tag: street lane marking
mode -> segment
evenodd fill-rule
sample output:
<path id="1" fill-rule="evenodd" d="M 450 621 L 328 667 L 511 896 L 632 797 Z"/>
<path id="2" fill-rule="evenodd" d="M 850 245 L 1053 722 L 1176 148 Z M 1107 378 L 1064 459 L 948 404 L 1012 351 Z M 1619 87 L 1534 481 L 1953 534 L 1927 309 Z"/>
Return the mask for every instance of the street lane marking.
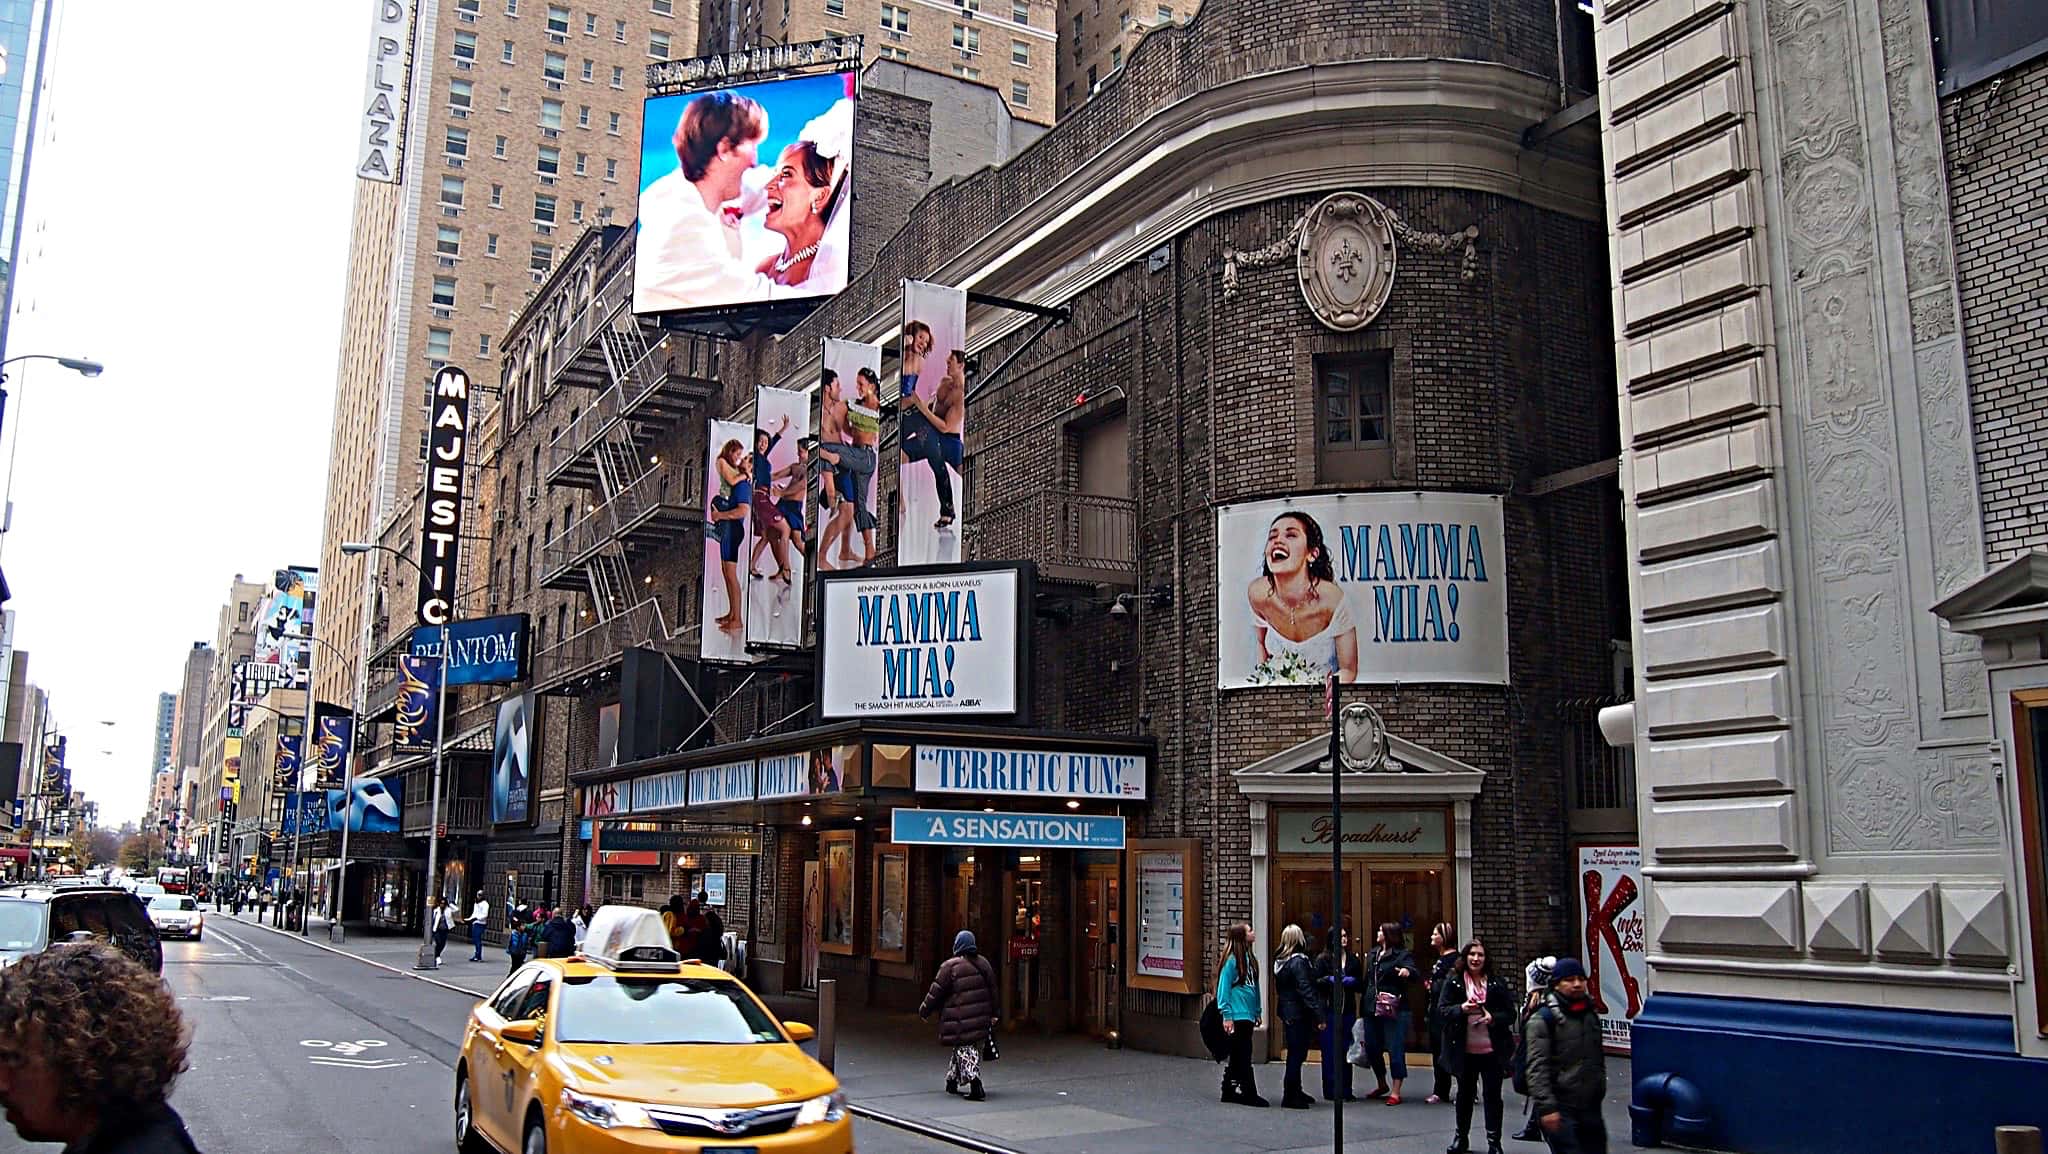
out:
<path id="1" fill-rule="evenodd" d="M 251 1000 L 249 996 L 241 995 L 215 995 L 203 997 L 189 996 L 181 1000 L 211 1002 L 245 1002 Z"/>
<path id="2" fill-rule="evenodd" d="M 361 1053 L 364 1049 L 379 1048 L 388 1045 L 387 1041 L 379 1039 L 362 1039 L 352 1042 L 332 1042 L 322 1039 L 302 1039 L 299 1044 L 304 1047 L 317 1048 L 331 1048 L 336 1055 L 352 1055 Z"/>
<path id="3" fill-rule="evenodd" d="M 366 1060 L 335 1058 L 316 1057 L 309 1060 L 311 1064 L 355 1069 L 380 1070 L 401 1067 L 408 1063 L 401 1060 Z"/>

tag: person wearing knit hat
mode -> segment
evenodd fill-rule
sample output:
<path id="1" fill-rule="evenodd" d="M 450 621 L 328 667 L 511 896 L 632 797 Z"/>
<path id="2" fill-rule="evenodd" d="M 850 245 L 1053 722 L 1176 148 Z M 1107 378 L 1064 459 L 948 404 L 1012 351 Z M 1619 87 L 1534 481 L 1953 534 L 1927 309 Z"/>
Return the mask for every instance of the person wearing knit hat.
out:
<path id="1" fill-rule="evenodd" d="M 1551 972 L 1551 992 L 1537 1013 L 1531 1016 L 1526 1031 L 1526 1074 L 1534 1115 L 1553 1154 L 1605 1154 L 1608 1145 L 1602 1110 L 1607 1088 L 1601 1019 L 1591 1003 L 1585 966 L 1576 958 L 1560 957 Z"/>
<path id="2" fill-rule="evenodd" d="M 980 1101 L 986 1098 L 980 1072 L 984 1048 L 990 1043 L 997 1016 L 997 987 L 992 965 L 979 955 L 975 934 L 963 929 L 955 935 L 952 956 L 942 963 L 917 1013 L 925 1020 L 935 1011 L 940 1014 L 940 1041 L 952 1050 L 944 1089 L 951 1095 L 965 1086 L 967 1100 Z"/>

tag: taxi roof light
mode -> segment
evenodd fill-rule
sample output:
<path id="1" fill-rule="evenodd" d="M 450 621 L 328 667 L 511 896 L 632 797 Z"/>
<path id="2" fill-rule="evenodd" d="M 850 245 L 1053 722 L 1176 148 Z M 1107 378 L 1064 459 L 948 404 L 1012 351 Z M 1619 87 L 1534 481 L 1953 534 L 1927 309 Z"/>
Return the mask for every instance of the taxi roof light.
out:
<path id="1" fill-rule="evenodd" d="M 681 967 L 681 956 L 673 949 L 659 916 L 655 911 L 633 906 L 605 906 L 596 911 L 591 920 L 581 952 L 584 958 L 596 965 L 622 972 L 676 973 Z"/>

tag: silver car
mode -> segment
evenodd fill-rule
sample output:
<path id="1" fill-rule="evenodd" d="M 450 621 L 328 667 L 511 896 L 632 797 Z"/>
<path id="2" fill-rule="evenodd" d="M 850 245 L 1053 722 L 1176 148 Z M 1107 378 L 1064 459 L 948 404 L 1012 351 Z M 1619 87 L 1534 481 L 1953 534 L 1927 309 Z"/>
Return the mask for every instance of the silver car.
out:
<path id="1" fill-rule="evenodd" d="M 202 940 L 204 919 L 195 899 L 187 895 L 161 894 L 148 899 L 148 915 L 160 938 L 181 937 L 196 941 Z"/>

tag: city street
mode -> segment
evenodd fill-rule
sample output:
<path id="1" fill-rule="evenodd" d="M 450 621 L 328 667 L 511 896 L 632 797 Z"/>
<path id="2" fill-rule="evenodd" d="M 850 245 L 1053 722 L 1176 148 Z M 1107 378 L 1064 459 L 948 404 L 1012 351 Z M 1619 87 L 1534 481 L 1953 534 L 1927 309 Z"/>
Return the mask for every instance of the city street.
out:
<path id="1" fill-rule="evenodd" d="M 165 973 L 194 1032 L 189 1072 L 179 1081 L 172 1101 L 205 1154 L 251 1154 L 287 1150 L 384 1154 L 441 1154 L 453 1148 L 451 1103 L 454 1056 L 473 997 L 380 969 L 259 928 L 210 917 L 203 942 L 165 942 Z M 855 1128 L 861 1149 L 922 1153 L 958 1149 L 860 1119 Z M 0 1151 L 52 1150 L 24 1143 L 0 1126 Z"/>

